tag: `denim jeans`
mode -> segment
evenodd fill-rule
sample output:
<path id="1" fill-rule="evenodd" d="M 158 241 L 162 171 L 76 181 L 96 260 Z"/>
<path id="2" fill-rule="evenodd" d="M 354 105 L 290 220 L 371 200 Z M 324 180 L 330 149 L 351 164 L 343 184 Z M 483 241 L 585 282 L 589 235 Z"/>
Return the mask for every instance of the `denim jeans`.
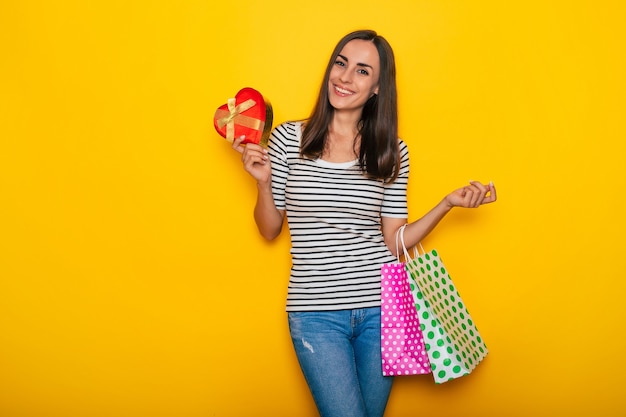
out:
<path id="1" fill-rule="evenodd" d="M 318 312 L 289 312 L 288 317 L 291 336 L 300 365 L 321 416 L 326 417 L 382 417 L 390 394 L 393 378 L 382 376 L 381 353 L 380 307 L 362 309 Z"/>

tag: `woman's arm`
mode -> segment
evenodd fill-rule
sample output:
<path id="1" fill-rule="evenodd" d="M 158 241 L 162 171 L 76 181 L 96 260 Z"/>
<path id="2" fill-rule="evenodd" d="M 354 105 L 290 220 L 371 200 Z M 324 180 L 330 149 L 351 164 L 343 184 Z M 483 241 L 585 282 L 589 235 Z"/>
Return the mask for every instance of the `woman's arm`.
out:
<path id="1" fill-rule="evenodd" d="M 417 244 L 425 238 L 437 225 L 453 207 L 476 208 L 482 205 L 494 202 L 497 198 L 495 186 L 491 183 L 485 186 L 479 182 L 472 181 L 469 185 L 456 190 L 449 194 L 438 204 L 434 207 L 421 218 L 408 224 L 403 233 L 405 246 L 409 248 Z M 385 242 L 392 253 L 397 256 L 396 249 L 396 233 L 400 227 L 406 223 L 406 219 L 402 219 L 382 217 L 382 229 Z"/>
<path id="2" fill-rule="evenodd" d="M 267 150 L 261 146 L 254 144 L 241 145 L 241 143 L 246 137 L 240 137 L 233 141 L 233 148 L 242 154 L 242 161 L 245 169 L 257 182 L 257 199 L 254 211 L 254 218 L 260 233 L 263 237 L 269 240 L 273 240 L 280 234 L 285 214 L 285 210 L 278 210 L 274 203 L 271 186 L 271 166 L 268 155 Z"/>
<path id="3" fill-rule="evenodd" d="M 254 211 L 254 218 L 258 229 L 261 235 L 268 240 L 274 240 L 281 232 L 285 214 L 285 210 L 278 210 L 275 206 L 271 188 L 271 181 L 268 183 L 263 183 L 257 182 L 257 187 L 258 191 L 257 196 L 257 200 Z"/>

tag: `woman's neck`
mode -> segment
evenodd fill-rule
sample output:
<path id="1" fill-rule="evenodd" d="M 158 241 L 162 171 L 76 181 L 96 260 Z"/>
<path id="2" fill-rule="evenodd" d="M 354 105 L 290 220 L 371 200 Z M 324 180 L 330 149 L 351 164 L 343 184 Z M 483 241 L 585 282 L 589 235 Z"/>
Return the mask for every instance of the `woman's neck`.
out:
<path id="1" fill-rule="evenodd" d="M 352 118 L 341 118 L 336 115 L 329 128 L 324 150 L 322 156 L 323 159 L 329 162 L 347 162 L 352 161 L 358 158 L 360 141 L 358 133 L 358 128 L 356 119 Z"/>

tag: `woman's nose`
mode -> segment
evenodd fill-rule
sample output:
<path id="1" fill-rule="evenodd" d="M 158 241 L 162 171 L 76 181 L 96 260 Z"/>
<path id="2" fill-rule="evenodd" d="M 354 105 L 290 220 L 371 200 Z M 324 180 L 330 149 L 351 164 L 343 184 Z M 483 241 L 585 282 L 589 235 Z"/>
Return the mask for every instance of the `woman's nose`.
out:
<path id="1" fill-rule="evenodd" d="M 340 76 L 340 80 L 343 82 L 348 83 L 352 81 L 352 72 L 348 70 L 345 70 Z"/>

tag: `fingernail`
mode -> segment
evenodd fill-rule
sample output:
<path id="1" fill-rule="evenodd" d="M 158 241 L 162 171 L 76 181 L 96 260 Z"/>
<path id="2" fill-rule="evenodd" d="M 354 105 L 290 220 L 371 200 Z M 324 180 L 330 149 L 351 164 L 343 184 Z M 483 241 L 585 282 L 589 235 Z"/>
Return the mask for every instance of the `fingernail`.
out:
<path id="1" fill-rule="evenodd" d="M 492 188 L 494 185 L 493 181 L 490 180 L 489 184 Z"/>

